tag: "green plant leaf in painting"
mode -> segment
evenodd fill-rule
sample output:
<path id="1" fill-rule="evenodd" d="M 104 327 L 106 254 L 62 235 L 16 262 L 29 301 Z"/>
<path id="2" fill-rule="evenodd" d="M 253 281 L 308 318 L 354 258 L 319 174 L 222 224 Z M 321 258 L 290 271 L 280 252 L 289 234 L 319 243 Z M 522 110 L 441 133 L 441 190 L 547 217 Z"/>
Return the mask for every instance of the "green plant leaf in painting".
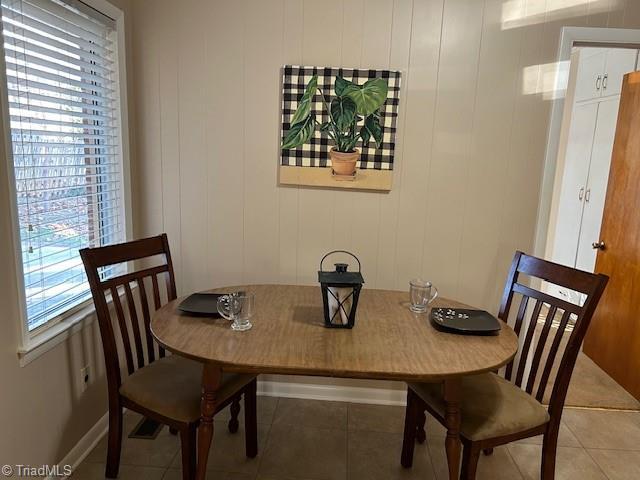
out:
<path id="1" fill-rule="evenodd" d="M 334 87 L 336 95 L 339 97 L 343 95 L 345 89 L 349 86 L 356 86 L 354 83 L 339 76 L 336 76 L 335 85 Z"/>
<path id="2" fill-rule="evenodd" d="M 343 95 L 352 99 L 355 103 L 357 107 L 357 113 L 366 116 L 371 114 L 378 110 L 383 105 L 386 100 L 388 92 L 388 86 L 387 81 L 381 78 L 377 78 L 366 81 L 364 85 L 360 86 L 353 84 L 346 86 L 343 91 Z"/>
<path id="3" fill-rule="evenodd" d="M 376 144 L 376 148 L 380 148 L 382 141 L 382 128 L 379 119 L 380 119 L 379 114 L 376 112 L 365 118 L 365 122 L 360 131 L 360 136 L 362 139 L 363 147 L 367 147 L 371 138 L 373 138 Z"/>
<path id="4" fill-rule="evenodd" d="M 335 123 L 338 130 L 342 132 L 348 130 L 352 123 L 354 123 L 356 112 L 356 105 L 349 97 L 337 97 L 332 100 L 330 108 L 331 108 L 331 115 Z"/>
<path id="5" fill-rule="evenodd" d="M 283 141 L 281 149 L 290 149 L 295 148 L 309 141 L 314 131 L 314 120 L 310 115 L 303 121 L 291 126 Z"/>
<path id="6" fill-rule="evenodd" d="M 324 122 L 326 123 L 322 123 L 319 128 L 321 132 L 326 132 L 330 130 L 331 128 L 331 123 L 329 122 Z"/>
<path id="7" fill-rule="evenodd" d="M 290 123 L 292 126 L 299 123 L 304 122 L 309 116 L 311 112 L 311 106 L 313 98 L 317 89 L 317 85 L 318 79 L 317 75 L 314 75 L 309 82 L 306 87 L 305 92 L 302 97 L 298 104 L 298 108 L 294 114 Z"/>

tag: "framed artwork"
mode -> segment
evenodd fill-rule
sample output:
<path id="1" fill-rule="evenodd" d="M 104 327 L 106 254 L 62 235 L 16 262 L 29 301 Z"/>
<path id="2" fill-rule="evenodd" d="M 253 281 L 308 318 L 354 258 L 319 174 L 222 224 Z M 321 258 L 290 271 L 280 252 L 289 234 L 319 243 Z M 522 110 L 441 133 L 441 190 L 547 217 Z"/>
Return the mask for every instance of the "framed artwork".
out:
<path id="1" fill-rule="evenodd" d="M 290 147 L 281 149 L 279 175 L 280 185 L 298 185 L 320 187 L 386 191 L 391 190 L 394 162 L 401 75 L 400 71 L 285 65 L 283 69 L 282 86 L 282 102 L 281 145 Z M 331 150 L 336 150 L 339 144 L 336 139 L 354 139 L 348 146 L 358 154 L 354 173 L 339 174 L 335 157 Z M 354 110 L 353 124 L 344 127 L 343 131 L 336 131 L 335 124 L 340 126 L 345 112 L 349 113 L 349 106 Z M 297 129 L 302 131 L 298 142 L 288 142 Z M 367 95 L 371 91 L 373 99 L 377 95 L 378 104 L 367 104 Z M 306 127 L 314 130 L 303 134 Z"/>

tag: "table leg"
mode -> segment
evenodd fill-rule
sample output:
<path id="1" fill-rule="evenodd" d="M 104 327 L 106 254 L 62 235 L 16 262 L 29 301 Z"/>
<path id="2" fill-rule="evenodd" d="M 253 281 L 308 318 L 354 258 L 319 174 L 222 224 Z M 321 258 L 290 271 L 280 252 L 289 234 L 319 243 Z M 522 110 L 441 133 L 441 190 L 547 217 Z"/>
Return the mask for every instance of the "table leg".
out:
<path id="1" fill-rule="evenodd" d="M 220 384 L 222 373 L 220 368 L 211 364 L 204 364 L 202 382 L 201 417 L 198 429 L 197 454 L 197 465 L 196 480 L 205 480 L 208 456 L 214 431 L 214 426 L 213 417 L 215 412 L 217 391 Z"/>
<path id="2" fill-rule="evenodd" d="M 445 421 L 447 429 L 447 433 L 445 443 L 449 474 L 449 480 L 458 480 L 459 476 L 461 449 L 460 432 L 461 415 L 460 408 L 461 386 L 460 379 L 450 379 L 444 381 L 445 417 Z"/>

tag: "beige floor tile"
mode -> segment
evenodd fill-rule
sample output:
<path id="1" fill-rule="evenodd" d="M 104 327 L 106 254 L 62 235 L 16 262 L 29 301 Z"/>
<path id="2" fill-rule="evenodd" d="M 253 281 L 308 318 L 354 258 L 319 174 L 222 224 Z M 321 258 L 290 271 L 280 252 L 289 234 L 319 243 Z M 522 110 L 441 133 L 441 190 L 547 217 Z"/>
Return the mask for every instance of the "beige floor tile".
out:
<path id="1" fill-rule="evenodd" d="M 631 450 L 640 450 L 640 412 L 628 412 L 597 410 L 565 409 L 562 419 L 585 448 Z"/>
<path id="2" fill-rule="evenodd" d="M 640 479 L 640 452 L 636 451 L 600 450 L 589 449 L 588 452 L 610 480 L 635 480 Z"/>
<path id="3" fill-rule="evenodd" d="M 257 396 L 257 419 L 258 423 L 268 424 L 272 423 L 274 414 L 278 400 L 278 397 Z M 216 420 L 227 421 L 230 417 L 230 405 L 225 408 L 216 415 Z M 239 416 L 239 421 L 240 425 L 243 425 L 244 419 L 244 403 L 242 400 L 241 405 L 241 410 Z"/>
<path id="4" fill-rule="evenodd" d="M 558 447 L 556 459 L 556 463 L 555 480 L 607 480 L 601 469 L 596 464 L 584 449 L 580 448 L 564 447 Z M 525 480 L 540 480 L 541 456 L 541 445 L 515 444 L 510 444 L 508 448 L 511 455 L 523 476 Z"/>
<path id="5" fill-rule="evenodd" d="M 423 445 L 416 445 L 412 469 L 406 469 L 401 466 L 400 461 L 402 442 L 402 435 L 395 433 L 385 433 L 359 430 L 348 432 L 348 480 L 359 480 L 363 479 L 372 480 L 414 479 L 427 480 L 435 479 L 435 475 L 427 447 Z"/>
<path id="6" fill-rule="evenodd" d="M 426 419 L 425 428 L 427 436 L 439 438 L 443 438 L 446 434 L 446 428 L 437 420 L 427 412 L 426 415 Z"/>
<path id="7" fill-rule="evenodd" d="M 346 429 L 347 425 L 347 404 L 343 402 L 333 402 L 313 400 L 286 398 L 280 398 L 277 405 L 274 416 L 273 425 L 286 425 L 307 426 L 320 428 L 339 429 Z"/>
<path id="8" fill-rule="evenodd" d="M 168 428 L 164 427 L 156 439 L 152 440 L 140 439 L 131 439 L 127 438 L 129 434 L 140 420 L 141 416 L 137 413 L 129 412 L 124 416 L 123 427 L 123 438 L 121 458 L 121 465 L 130 465 L 164 467 L 168 467 L 171 462 L 180 448 L 180 443 L 179 436 L 170 434 Z M 105 435 L 98 444 L 88 456 L 86 462 L 105 462 L 107 449 L 107 436 Z"/>
<path id="9" fill-rule="evenodd" d="M 351 431 L 359 430 L 388 433 L 402 433 L 404 426 L 404 419 L 405 407 L 399 406 L 373 405 L 367 404 L 348 404 L 348 429 Z"/>
<path id="10" fill-rule="evenodd" d="M 577 447 L 583 447 L 578 440 L 568 427 L 563 422 L 561 425 L 558 438 L 558 446 Z M 513 443 L 533 444 L 537 445 L 541 445 L 543 440 L 543 435 L 538 435 L 538 436 L 526 438 Z"/>
<path id="11" fill-rule="evenodd" d="M 165 468 L 153 467 L 147 467 L 128 465 L 120 465 L 118 480 L 161 480 L 165 472 Z M 74 471 L 70 478 L 73 480 L 100 480 L 105 479 L 105 463 L 96 463 L 84 462 Z"/>
<path id="12" fill-rule="evenodd" d="M 522 478 L 518 469 L 508 452 L 506 447 L 496 447 L 492 455 L 486 456 L 482 454 L 479 460 L 476 480 L 519 480 Z M 448 466 L 446 454 L 444 437 L 440 438 L 429 437 L 427 441 L 428 446 L 436 474 L 437 480 L 448 480 Z"/>
<path id="13" fill-rule="evenodd" d="M 237 433 L 231 434 L 227 428 L 226 422 L 217 420 L 214 424 L 214 434 L 207 464 L 207 470 L 217 470 L 226 472 L 251 474 L 255 475 L 257 472 L 260 458 L 264 451 L 269 433 L 270 425 L 258 424 L 258 456 L 252 459 L 245 456 L 245 437 L 244 430 L 240 429 Z M 181 455 L 177 454 L 171 464 L 171 468 L 181 469 Z"/>
<path id="14" fill-rule="evenodd" d="M 254 474 L 249 474 L 217 471 L 213 470 L 209 470 L 207 473 L 207 480 L 254 480 Z M 166 472 L 162 480 L 182 480 L 182 473 L 180 469 L 169 468 Z"/>
<path id="15" fill-rule="evenodd" d="M 347 468 L 347 434 L 346 429 L 334 429 L 318 428 L 300 425 L 274 424 L 271 429 L 265 450 L 263 454 L 260 466 L 260 474 L 268 477 L 316 479 L 323 480 L 345 480 Z"/>

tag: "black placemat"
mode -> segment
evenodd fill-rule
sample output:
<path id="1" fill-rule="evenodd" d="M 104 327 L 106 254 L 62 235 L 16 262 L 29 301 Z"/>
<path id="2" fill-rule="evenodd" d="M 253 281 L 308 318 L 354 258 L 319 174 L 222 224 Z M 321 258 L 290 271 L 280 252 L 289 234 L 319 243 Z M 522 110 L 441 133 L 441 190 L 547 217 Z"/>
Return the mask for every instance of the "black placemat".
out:
<path id="1" fill-rule="evenodd" d="M 433 325 L 440 330 L 461 334 L 472 335 L 496 335 L 501 329 L 500 321 L 495 317 L 489 313 L 483 310 L 469 309 L 461 309 L 446 307 L 441 308 L 435 308 L 431 310 L 430 318 Z"/>
<path id="2" fill-rule="evenodd" d="M 191 315 L 215 317 L 221 317 L 217 309 L 217 304 L 218 298 L 224 295 L 223 293 L 194 293 L 182 301 L 178 307 L 180 311 Z"/>

